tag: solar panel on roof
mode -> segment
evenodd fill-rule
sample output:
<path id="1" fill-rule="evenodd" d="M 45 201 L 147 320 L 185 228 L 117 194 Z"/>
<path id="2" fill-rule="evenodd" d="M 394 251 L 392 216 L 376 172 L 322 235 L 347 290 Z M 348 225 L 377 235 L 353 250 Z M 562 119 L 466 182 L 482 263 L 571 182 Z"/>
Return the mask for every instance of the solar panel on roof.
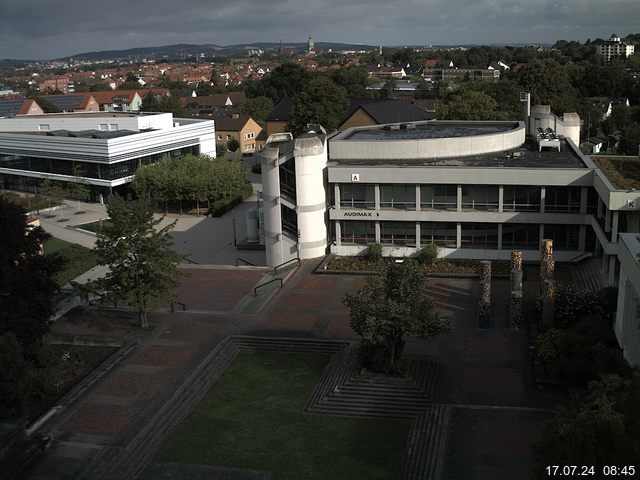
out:
<path id="1" fill-rule="evenodd" d="M 24 100 L 4 100 L 0 102 L 0 117 L 15 116 L 19 111 L 23 104 Z"/>
<path id="2" fill-rule="evenodd" d="M 84 95 L 71 95 L 67 96 L 44 96 L 43 98 L 55 105 L 58 109 L 63 110 L 71 110 L 80 107 L 84 98 Z"/>

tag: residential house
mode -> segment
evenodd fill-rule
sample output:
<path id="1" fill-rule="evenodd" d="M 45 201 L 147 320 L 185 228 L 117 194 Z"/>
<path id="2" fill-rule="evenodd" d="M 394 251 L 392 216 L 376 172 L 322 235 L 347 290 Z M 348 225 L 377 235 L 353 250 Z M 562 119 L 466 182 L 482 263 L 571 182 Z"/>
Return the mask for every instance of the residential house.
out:
<path id="1" fill-rule="evenodd" d="M 350 106 L 344 119 L 339 126 L 337 130 L 342 131 L 352 127 L 359 127 L 370 126 L 389 123 L 402 123 L 434 119 L 434 113 L 428 112 L 413 104 L 406 101 L 400 100 L 350 99 Z"/>
<path id="2" fill-rule="evenodd" d="M 221 115 L 214 117 L 216 134 L 216 142 L 225 144 L 234 138 L 240 146 L 239 153 L 244 154 L 251 154 L 258 150 L 256 140 L 263 128 L 248 115 L 239 115 L 235 114 L 230 117 Z"/>
<path id="3" fill-rule="evenodd" d="M 51 103 L 58 109 L 60 113 L 71 112 L 96 112 L 100 111 L 100 108 L 92 93 L 78 93 L 76 94 L 44 95 L 39 97 Z"/>
<path id="4" fill-rule="evenodd" d="M 113 112 L 132 112 L 141 110 L 142 98 L 136 90 L 122 90 L 120 91 L 112 91 L 92 92 L 93 97 L 99 105 L 100 111 Z"/>
<path id="5" fill-rule="evenodd" d="M 197 115 L 213 115 L 213 113 L 221 109 L 237 107 L 246 102 L 246 97 L 244 92 L 228 92 L 230 93 L 207 95 L 209 96 L 182 97 L 180 100 L 183 107 L 188 110 Z"/>
<path id="6" fill-rule="evenodd" d="M 31 99 L 16 99 L 14 100 L 0 100 L 0 117 L 12 117 L 26 115 L 37 115 L 45 113 L 35 100 Z"/>

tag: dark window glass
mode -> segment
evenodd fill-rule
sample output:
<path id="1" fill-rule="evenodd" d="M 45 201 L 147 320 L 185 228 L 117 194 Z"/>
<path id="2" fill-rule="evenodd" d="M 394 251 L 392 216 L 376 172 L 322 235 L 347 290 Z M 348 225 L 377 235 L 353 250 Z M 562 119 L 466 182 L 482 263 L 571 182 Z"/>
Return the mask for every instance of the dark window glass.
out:
<path id="1" fill-rule="evenodd" d="M 420 241 L 423 246 L 430 243 L 449 248 L 456 248 L 457 244 L 457 223 L 422 222 L 420 229 Z"/>
<path id="2" fill-rule="evenodd" d="M 375 243 L 375 222 L 363 221 L 341 221 L 341 244 L 370 244 Z"/>
<path id="3" fill-rule="evenodd" d="M 380 223 L 380 242 L 384 244 L 402 245 L 409 246 L 416 246 L 416 232 L 415 223 L 405 222 L 388 222 L 384 221 Z"/>
<path id="4" fill-rule="evenodd" d="M 424 209 L 449 210 L 457 210 L 457 185 L 421 185 L 421 208 Z"/>
<path id="5" fill-rule="evenodd" d="M 355 183 L 351 184 L 340 184 L 340 205 L 344 208 L 352 208 L 375 209 L 375 192 L 374 185 L 360 184 Z"/>
<path id="6" fill-rule="evenodd" d="M 498 186 L 472 185 L 462 185 L 462 209 L 494 211 L 498 211 L 499 195 L 499 191 Z"/>
<path id="7" fill-rule="evenodd" d="M 416 204 L 415 200 L 416 196 L 416 190 L 415 185 L 395 184 L 390 185 L 380 185 L 380 208 L 407 209 L 415 209 Z"/>
<path id="8" fill-rule="evenodd" d="M 284 233 L 293 238 L 297 240 L 298 236 L 297 215 L 295 211 L 281 204 L 281 211 L 282 229 Z"/>
<path id="9" fill-rule="evenodd" d="M 461 248 L 490 249 L 497 249 L 498 245 L 498 224 L 476 223 L 463 223 L 461 226 Z"/>
<path id="10" fill-rule="evenodd" d="M 558 225 L 544 224 L 544 238 L 553 240 L 554 250 L 578 250 L 579 225 L 566 225 L 562 224 Z"/>
<path id="11" fill-rule="evenodd" d="M 540 187 L 520 186 L 504 186 L 503 193 L 503 211 L 540 211 L 540 204 L 541 192 Z"/>
<path id="12" fill-rule="evenodd" d="M 580 187 L 545 187 L 545 212 L 552 213 L 579 213 L 580 209 Z"/>
<path id="13" fill-rule="evenodd" d="M 502 248 L 507 250 L 511 249 L 532 250 L 538 250 L 540 243 L 540 229 L 538 224 L 518 224 L 504 223 L 502 229 Z"/>

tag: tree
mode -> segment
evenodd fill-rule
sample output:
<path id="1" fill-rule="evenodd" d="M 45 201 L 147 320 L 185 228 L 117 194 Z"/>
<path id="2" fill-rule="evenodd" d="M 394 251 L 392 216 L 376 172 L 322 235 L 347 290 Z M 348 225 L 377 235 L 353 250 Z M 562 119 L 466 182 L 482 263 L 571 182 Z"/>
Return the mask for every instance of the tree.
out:
<path id="1" fill-rule="evenodd" d="M 227 142 L 227 147 L 228 151 L 232 152 L 236 152 L 240 147 L 238 140 L 232 137 Z"/>
<path id="2" fill-rule="evenodd" d="M 620 141 L 619 148 L 619 153 L 627 155 L 640 155 L 640 123 L 635 123 L 624 130 L 623 135 Z"/>
<path id="3" fill-rule="evenodd" d="M 40 183 L 38 191 L 40 195 L 44 196 L 48 200 L 50 208 L 53 204 L 53 206 L 61 205 L 63 202 L 65 194 L 65 190 L 64 189 L 59 182 L 54 181 L 50 179 L 46 178 Z"/>
<path id="4" fill-rule="evenodd" d="M 578 407 L 565 410 L 555 417 L 546 427 L 542 438 L 535 446 L 537 478 L 547 478 L 545 465 L 595 465 L 598 472 L 605 465 L 634 465 L 640 455 L 640 410 L 636 407 L 640 401 L 640 374 L 637 370 L 632 376 L 627 378 L 616 375 L 603 376 L 600 380 L 592 382 Z"/>
<path id="5" fill-rule="evenodd" d="M 551 106 L 552 111 L 559 113 L 576 111 L 577 94 L 570 81 L 567 69 L 555 61 L 550 59 L 540 60 L 536 59 L 525 64 L 517 73 L 515 77 L 519 85 L 526 91 L 531 93 L 532 99 L 532 104 L 543 104 Z"/>
<path id="6" fill-rule="evenodd" d="M 80 212 L 80 203 L 81 199 L 86 199 L 85 197 L 89 194 L 90 188 L 86 179 L 83 167 L 79 164 L 74 165 L 72 171 L 75 180 L 69 183 L 68 188 L 69 193 L 77 199 L 78 212 Z"/>
<path id="7" fill-rule="evenodd" d="M 439 120 L 494 120 L 501 119 L 501 114 L 496 111 L 497 104 L 495 100 L 488 95 L 479 91 L 465 90 L 456 95 L 447 103 L 438 105 L 436 116 Z"/>
<path id="8" fill-rule="evenodd" d="M 152 112 L 158 112 L 160 108 L 160 103 L 157 98 L 155 94 L 150 90 L 142 99 L 142 103 L 140 109 L 141 111 Z"/>
<path id="9" fill-rule="evenodd" d="M 289 115 L 289 119 L 286 129 L 296 134 L 304 133 L 308 124 L 319 124 L 323 126 L 329 131 L 335 130 L 343 119 L 348 107 L 348 102 L 345 89 L 336 85 L 328 77 L 317 77 L 309 82 L 296 97 Z"/>
<path id="10" fill-rule="evenodd" d="M 245 115 L 249 115 L 254 120 L 263 126 L 267 116 L 273 109 L 274 105 L 270 98 L 262 96 L 249 99 L 240 107 L 240 112 Z"/>
<path id="11" fill-rule="evenodd" d="M 401 264 L 390 264 L 378 271 L 376 275 L 368 278 L 367 283 L 361 290 L 354 294 L 348 293 L 343 297 L 343 302 L 350 310 L 350 324 L 355 333 L 362 337 L 361 358 L 365 365 L 377 371 L 390 372 L 399 372 L 402 368 L 402 353 L 407 335 L 419 338 L 429 338 L 452 330 L 450 321 L 441 317 L 434 309 L 434 304 L 425 294 L 426 275 L 415 261 L 407 259 Z"/>
<path id="12" fill-rule="evenodd" d="M 248 84 L 246 91 L 248 97 L 253 98 L 260 96 L 267 96 L 276 104 L 281 101 L 284 97 L 297 95 L 309 81 L 311 77 L 310 73 L 300 66 L 294 63 L 288 62 L 276 68 L 271 72 L 264 75 L 262 79 Z"/>
<path id="13" fill-rule="evenodd" d="M 109 271 L 104 277 L 90 283 L 90 290 L 101 292 L 101 301 L 123 301 L 136 310 L 141 328 L 148 328 L 148 313 L 157 307 L 160 301 L 172 299 L 171 290 L 179 284 L 177 264 L 182 257 L 171 249 L 172 242 L 168 234 L 175 227 L 175 222 L 160 229 L 157 228 L 163 219 L 154 219 L 153 212 L 149 200 L 145 198 L 127 203 L 122 197 L 115 196 L 107 208 L 110 220 L 98 234 L 95 251 L 99 258 L 100 265 L 109 266 Z"/>
<path id="14" fill-rule="evenodd" d="M 31 228 L 27 223 L 24 209 L 0 196 L 0 223 L 3 232 L 0 236 L 0 333 L 13 332 L 20 343 L 25 346 L 36 342 L 47 332 L 49 323 L 55 309 L 53 296 L 58 287 L 52 278 L 62 267 L 62 259 L 56 255 L 42 255 L 42 245 L 50 236 L 40 227 Z"/>

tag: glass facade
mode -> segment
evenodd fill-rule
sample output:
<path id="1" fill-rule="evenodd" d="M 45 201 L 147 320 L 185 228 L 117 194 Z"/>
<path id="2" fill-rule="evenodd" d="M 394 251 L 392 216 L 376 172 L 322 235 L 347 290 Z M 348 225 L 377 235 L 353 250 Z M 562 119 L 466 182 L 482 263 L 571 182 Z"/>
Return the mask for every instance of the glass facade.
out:
<path id="1" fill-rule="evenodd" d="M 375 189 L 374 185 L 368 184 L 355 184 L 340 184 L 340 206 L 344 208 L 350 208 L 375 209 Z"/>
<path id="2" fill-rule="evenodd" d="M 447 210 L 457 210 L 457 185 L 421 185 L 421 209 Z"/>
<path id="3" fill-rule="evenodd" d="M 482 223 L 461 223 L 461 248 L 486 249 L 498 249 L 498 224 Z"/>
<path id="4" fill-rule="evenodd" d="M 580 187 L 546 187 L 545 192 L 545 212 L 552 213 L 580 213 Z"/>
<path id="5" fill-rule="evenodd" d="M 499 200 L 499 189 L 497 185 L 462 185 L 462 210 L 473 210 L 496 211 L 498 210 Z"/>
<path id="6" fill-rule="evenodd" d="M 416 206 L 416 189 L 415 185 L 399 184 L 395 184 L 391 185 L 380 185 L 380 208 L 402 209 L 409 210 L 407 209 L 415 210 Z"/>
<path id="7" fill-rule="evenodd" d="M 579 226 L 577 225 L 558 225 L 544 224 L 544 233 L 543 237 L 546 239 L 552 239 L 554 242 L 554 250 L 578 250 Z"/>
<path id="8" fill-rule="evenodd" d="M 432 243 L 439 246 L 450 248 L 456 248 L 457 244 L 457 224 L 452 222 L 451 223 L 421 222 L 420 227 L 420 237 L 421 245 L 429 244 Z"/>
<path id="9" fill-rule="evenodd" d="M 415 223 L 407 222 L 398 222 L 380 221 L 380 242 L 383 244 L 389 244 L 403 246 L 416 246 L 416 230 Z"/>
<path id="10" fill-rule="evenodd" d="M 502 229 L 502 248 L 505 249 L 538 250 L 540 243 L 540 228 L 538 224 L 520 224 L 504 223 Z"/>
<path id="11" fill-rule="evenodd" d="M 281 193 L 295 201 L 297 197 L 296 196 L 296 178 L 295 159 L 290 159 L 279 166 L 279 170 L 280 184 Z"/>
<path id="12" fill-rule="evenodd" d="M 10 169 L 23 170 L 47 174 L 74 175 L 74 168 L 78 168 L 86 178 L 109 180 L 115 180 L 134 175 L 136 169 L 140 166 L 155 163 L 166 157 L 179 157 L 191 154 L 195 155 L 199 154 L 199 146 L 192 146 L 165 152 L 113 163 L 97 163 L 84 161 L 51 159 L 48 158 L 0 154 L 0 167 Z"/>
<path id="13" fill-rule="evenodd" d="M 341 221 L 341 244 L 370 244 L 375 243 L 375 222 L 365 221 Z"/>
<path id="14" fill-rule="evenodd" d="M 525 186 L 509 186 L 505 185 L 503 193 L 503 211 L 528 211 L 539 212 L 541 207 L 541 187 Z"/>
<path id="15" fill-rule="evenodd" d="M 281 204 L 281 209 L 282 231 L 286 234 L 292 238 L 297 239 L 299 234 L 298 230 L 297 219 L 297 215 L 295 211 Z"/>

